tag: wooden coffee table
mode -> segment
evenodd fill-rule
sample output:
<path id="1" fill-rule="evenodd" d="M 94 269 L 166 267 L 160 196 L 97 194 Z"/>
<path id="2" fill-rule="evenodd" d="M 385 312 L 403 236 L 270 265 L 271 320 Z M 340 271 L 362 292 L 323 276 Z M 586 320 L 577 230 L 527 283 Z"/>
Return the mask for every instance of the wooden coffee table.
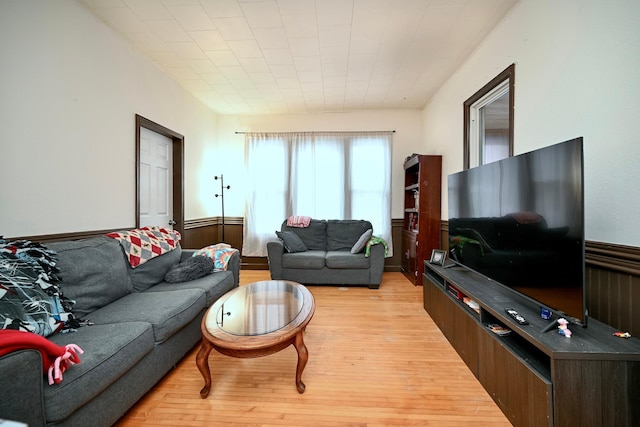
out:
<path id="1" fill-rule="evenodd" d="M 211 388 L 211 379 L 208 358 L 212 348 L 224 355 L 241 358 L 253 358 L 273 354 L 291 345 L 295 345 L 298 355 L 296 374 L 296 386 L 299 393 L 305 392 L 305 384 L 301 381 L 302 373 L 308 360 L 308 351 L 303 340 L 303 334 L 315 311 L 315 304 L 313 296 L 309 290 L 301 284 L 289 281 L 269 280 L 254 283 L 238 287 L 225 294 L 208 309 L 201 323 L 202 343 L 196 357 L 196 364 L 206 383 L 200 392 L 202 399 L 207 397 Z"/>

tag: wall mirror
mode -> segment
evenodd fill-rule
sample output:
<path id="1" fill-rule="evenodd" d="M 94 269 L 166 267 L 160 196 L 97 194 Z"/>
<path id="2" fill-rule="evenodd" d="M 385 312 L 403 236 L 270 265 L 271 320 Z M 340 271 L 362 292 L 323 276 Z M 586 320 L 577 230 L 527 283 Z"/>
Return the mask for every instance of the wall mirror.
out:
<path id="1" fill-rule="evenodd" d="M 512 64 L 477 92 L 464 102 L 464 145 L 463 149 L 464 163 L 464 169 L 477 166 L 499 160 L 513 155 L 513 142 L 514 94 L 515 64 Z"/>

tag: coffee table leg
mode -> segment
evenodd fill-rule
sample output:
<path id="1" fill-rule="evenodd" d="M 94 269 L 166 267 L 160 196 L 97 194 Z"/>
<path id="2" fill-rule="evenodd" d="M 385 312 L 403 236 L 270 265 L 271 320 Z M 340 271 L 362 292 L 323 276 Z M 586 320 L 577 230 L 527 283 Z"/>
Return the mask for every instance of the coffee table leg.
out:
<path id="1" fill-rule="evenodd" d="M 211 351 L 212 347 L 211 343 L 207 340 L 203 338 L 201 346 L 197 354 L 196 359 L 196 363 L 198 368 L 204 379 L 205 383 L 204 387 L 201 389 L 200 394 L 203 399 L 207 397 L 210 391 L 211 387 L 211 379 L 210 370 L 208 362 L 208 358 Z"/>
<path id="2" fill-rule="evenodd" d="M 308 351 L 303 341 L 303 335 L 304 329 L 297 334 L 295 338 L 294 345 L 297 351 L 298 355 L 298 360 L 296 374 L 296 386 L 299 393 L 304 393 L 306 387 L 301 378 L 302 377 L 302 373 L 307 363 L 308 359 Z"/>

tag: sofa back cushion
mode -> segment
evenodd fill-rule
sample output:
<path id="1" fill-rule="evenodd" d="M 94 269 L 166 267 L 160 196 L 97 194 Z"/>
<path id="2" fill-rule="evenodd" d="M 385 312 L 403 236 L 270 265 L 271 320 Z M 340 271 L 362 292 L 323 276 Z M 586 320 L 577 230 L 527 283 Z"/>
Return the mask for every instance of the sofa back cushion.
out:
<path id="1" fill-rule="evenodd" d="M 71 310 L 80 320 L 97 309 L 132 292 L 133 288 L 127 272 L 127 263 L 120 244 L 114 239 L 103 236 L 79 240 L 48 243 L 48 247 L 56 252 L 58 257 L 59 276 L 61 280 L 59 284 L 64 296 L 76 301 Z"/>
<path id="2" fill-rule="evenodd" d="M 324 220 L 318 220 L 312 219 L 308 227 L 293 227 L 287 226 L 287 220 L 283 221 L 281 227 L 281 231 L 293 231 L 299 236 L 308 250 L 316 250 L 327 251 L 327 222 Z"/>
<path id="3" fill-rule="evenodd" d="M 139 292 L 149 288 L 154 285 L 164 281 L 165 276 L 171 269 L 179 264 L 181 259 L 181 248 L 179 244 L 175 249 L 158 256 L 156 256 L 134 268 L 131 267 L 129 263 L 125 263 L 133 287 L 135 291 Z"/>
<path id="4" fill-rule="evenodd" d="M 343 250 L 350 251 L 361 236 L 369 229 L 373 228 L 371 222 L 364 220 L 327 220 L 327 251 L 338 251 Z"/>

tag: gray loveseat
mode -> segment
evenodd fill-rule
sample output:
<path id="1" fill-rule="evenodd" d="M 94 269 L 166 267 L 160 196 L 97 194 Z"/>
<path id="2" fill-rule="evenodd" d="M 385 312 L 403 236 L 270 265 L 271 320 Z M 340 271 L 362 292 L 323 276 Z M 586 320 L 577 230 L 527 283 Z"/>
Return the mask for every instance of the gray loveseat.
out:
<path id="1" fill-rule="evenodd" d="M 191 256 L 193 252 L 179 247 L 131 269 L 118 240 L 103 236 L 81 240 L 52 243 L 45 245 L 57 252 L 61 291 L 76 302 L 71 310 L 77 317 L 89 321 L 92 325 L 79 327 L 76 332 L 57 333 L 47 338 L 59 345 L 76 344 L 84 350 L 80 363 L 69 367 L 59 384 L 49 385 L 44 377 L 41 356 L 36 350 L 23 350 L 0 357 L 0 417 L 26 423 L 31 427 L 46 425 L 85 426 L 111 426 L 199 342 L 201 319 L 207 308 L 224 293 L 238 286 L 240 260 L 237 251 L 230 259 L 227 270 L 213 273 L 198 279 L 179 283 L 167 283 L 162 279 L 172 267 Z M 194 388 L 194 396 L 200 391 Z"/>
<path id="2" fill-rule="evenodd" d="M 280 232 L 284 239 L 267 242 L 268 260 L 272 280 L 288 280 L 311 285 L 365 285 L 372 289 L 379 289 L 384 268 L 385 248 L 383 244 L 370 245 L 369 256 L 365 256 L 366 247 L 352 254 L 353 247 L 367 230 L 373 230 L 372 223 L 364 220 L 318 220 L 312 219 L 308 227 L 289 227 L 286 220 L 282 224 Z M 288 244 L 286 233 L 294 233 L 304 244 L 297 247 Z"/>

